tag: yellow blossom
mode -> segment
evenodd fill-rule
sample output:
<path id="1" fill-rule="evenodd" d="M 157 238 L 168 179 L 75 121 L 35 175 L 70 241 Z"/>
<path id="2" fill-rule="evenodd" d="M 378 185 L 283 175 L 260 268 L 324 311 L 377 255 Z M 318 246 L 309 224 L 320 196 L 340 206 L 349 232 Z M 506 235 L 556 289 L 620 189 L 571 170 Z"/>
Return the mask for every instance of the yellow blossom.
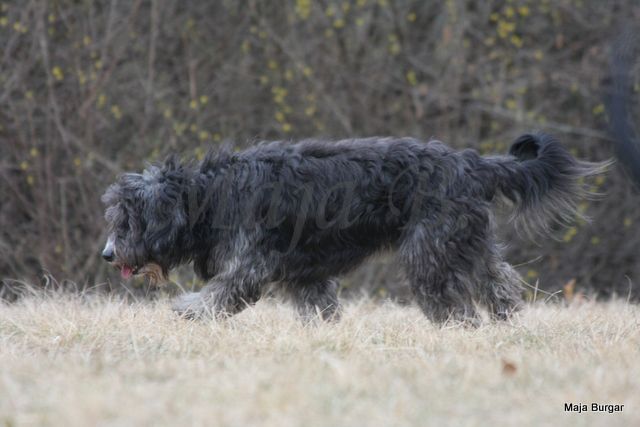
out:
<path id="1" fill-rule="evenodd" d="M 390 44 L 388 49 L 390 54 L 395 55 L 399 54 L 401 50 L 400 44 L 396 42 L 391 44 Z"/>
<path id="2" fill-rule="evenodd" d="M 177 136 L 182 136 L 182 135 L 186 129 L 187 125 L 183 123 L 177 122 L 176 121 L 173 125 L 174 132 L 175 132 Z"/>
<path id="3" fill-rule="evenodd" d="M 563 237 L 564 242 L 568 242 L 572 240 L 575 236 L 577 233 L 577 228 L 575 227 L 570 227 L 567 231 Z"/>
<path id="4" fill-rule="evenodd" d="M 275 102 L 279 104 L 283 103 L 288 93 L 288 91 L 281 87 L 277 86 L 273 88 L 272 87 L 273 98 Z"/>
<path id="5" fill-rule="evenodd" d="M 331 6 L 328 6 L 325 12 L 325 15 L 328 17 L 333 17 L 336 13 L 335 7 L 333 5 L 329 5 Z"/>
<path id="6" fill-rule="evenodd" d="M 592 111 L 594 115 L 599 115 L 604 113 L 605 109 L 604 104 L 601 103 L 593 107 Z"/>
<path id="7" fill-rule="evenodd" d="M 111 108 L 111 112 L 113 116 L 116 120 L 120 120 L 122 117 L 122 112 L 118 105 L 113 105 Z"/>
<path id="8" fill-rule="evenodd" d="M 515 24 L 511 22 L 500 20 L 498 23 L 498 28 L 497 30 L 498 34 L 501 38 L 505 38 L 511 33 L 515 30 Z"/>
<path id="9" fill-rule="evenodd" d="M 13 26 L 14 31 L 18 32 L 23 34 L 27 32 L 27 27 L 21 24 L 23 23 L 19 22 L 15 22 Z"/>
<path id="10" fill-rule="evenodd" d="M 246 54 L 247 53 L 249 53 L 250 49 L 250 42 L 247 40 L 246 40 L 242 42 L 241 47 L 242 52 Z"/>
<path id="11" fill-rule="evenodd" d="M 519 48 L 521 48 L 523 44 L 523 42 L 522 38 L 516 35 L 512 35 L 510 39 L 513 45 Z"/>
<path id="12" fill-rule="evenodd" d="M 408 82 L 411 86 L 415 86 L 417 83 L 417 77 L 415 71 L 411 70 L 406 73 L 406 78 Z"/>
<path id="13" fill-rule="evenodd" d="M 86 84 L 87 79 L 85 74 L 82 70 L 78 70 L 77 73 L 79 84 L 82 85 Z"/>
<path id="14" fill-rule="evenodd" d="M 296 0 L 295 11 L 300 18 L 304 20 L 308 18 L 311 12 L 311 0 Z"/>
<path id="15" fill-rule="evenodd" d="M 285 80 L 290 81 L 293 79 L 293 72 L 291 70 L 287 69 L 284 74 Z"/>
<path id="16" fill-rule="evenodd" d="M 55 79 L 59 81 L 63 80 L 64 78 L 64 74 L 62 70 L 59 66 L 54 66 L 52 70 L 52 74 Z"/>

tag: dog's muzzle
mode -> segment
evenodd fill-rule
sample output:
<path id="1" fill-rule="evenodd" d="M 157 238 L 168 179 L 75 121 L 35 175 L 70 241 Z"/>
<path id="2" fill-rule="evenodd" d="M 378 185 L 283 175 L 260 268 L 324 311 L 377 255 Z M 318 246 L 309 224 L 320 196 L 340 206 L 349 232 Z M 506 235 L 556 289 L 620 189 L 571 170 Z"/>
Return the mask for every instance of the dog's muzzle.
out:
<path id="1" fill-rule="evenodd" d="M 102 254 L 103 259 L 108 262 L 112 262 L 114 259 L 114 253 L 112 249 L 110 248 L 105 248 L 102 252 L 101 256 Z"/>
<path id="2" fill-rule="evenodd" d="M 108 262 L 112 262 L 115 258 L 115 254 L 113 238 L 111 236 L 107 241 L 101 255 L 103 259 L 104 259 Z"/>

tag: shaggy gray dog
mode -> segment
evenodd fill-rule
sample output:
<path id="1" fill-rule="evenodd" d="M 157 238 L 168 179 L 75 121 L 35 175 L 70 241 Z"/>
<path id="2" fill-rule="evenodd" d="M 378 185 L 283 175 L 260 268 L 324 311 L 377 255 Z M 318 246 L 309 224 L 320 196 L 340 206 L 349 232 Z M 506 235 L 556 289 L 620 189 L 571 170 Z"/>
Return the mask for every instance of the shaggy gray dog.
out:
<path id="1" fill-rule="evenodd" d="M 485 306 L 494 318 L 504 319 L 521 305 L 520 276 L 504 261 L 496 238 L 492 204 L 501 199 L 513 206 L 517 227 L 527 232 L 548 231 L 550 223 L 572 221 L 576 215 L 576 201 L 585 196 L 583 178 L 603 171 L 602 165 L 576 161 L 551 135 L 527 134 L 515 140 L 507 156 L 480 157 L 474 150 L 454 151 L 438 141 L 424 142 L 409 138 L 369 138 L 329 142 L 308 140 L 293 144 L 278 142 L 265 143 L 237 154 L 222 150 L 208 155 L 201 163 L 182 163 L 173 158 L 158 166 L 150 166 L 142 174 L 126 173 L 107 189 L 103 197 L 110 234 L 102 256 L 119 269 L 125 278 L 138 273 L 164 278 L 171 268 L 191 261 L 198 276 L 209 282 L 200 292 L 183 295 L 174 304 L 174 310 L 187 317 L 229 316 L 258 301 L 267 284 L 272 283 L 294 302 L 304 316 L 336 317 L 339 312 L 337 277 L 353 269 L 371 255 L 383 250 L 396 250 L 405 269 L 415 300 L 429 320 L 440 323 L 453 319 L 476 324 L 479 320 L 477 304 Z"/>

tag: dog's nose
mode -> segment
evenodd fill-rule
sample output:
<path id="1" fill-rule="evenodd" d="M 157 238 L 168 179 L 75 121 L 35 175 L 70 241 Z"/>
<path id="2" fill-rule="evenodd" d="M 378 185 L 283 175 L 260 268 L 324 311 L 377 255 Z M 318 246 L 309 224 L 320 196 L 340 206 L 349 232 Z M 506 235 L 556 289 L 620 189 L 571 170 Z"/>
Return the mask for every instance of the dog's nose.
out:
<path id="1" fill-rule="evenodd" d="M 113 249 L 108 247 L 102 251 L 102 257 L 108 262 L 110 262 L 114 260 L 114 256 Z"/>

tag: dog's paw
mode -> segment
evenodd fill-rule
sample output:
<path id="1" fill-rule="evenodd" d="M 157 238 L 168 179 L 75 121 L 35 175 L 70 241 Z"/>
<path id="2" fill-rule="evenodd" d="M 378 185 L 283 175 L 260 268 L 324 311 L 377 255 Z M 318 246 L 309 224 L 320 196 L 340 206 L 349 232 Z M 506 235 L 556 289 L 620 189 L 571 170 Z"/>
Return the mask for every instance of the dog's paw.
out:
<path id="1" fill-rule="evenodd" d="M 183 318 L 192 319 L 197 319 L 202 317 L 207 313 L 205 301 L 199 292 L 191 292 L 193 293 L 188 293 L 175 298 L 172 302 L 172 310 Z"/>

